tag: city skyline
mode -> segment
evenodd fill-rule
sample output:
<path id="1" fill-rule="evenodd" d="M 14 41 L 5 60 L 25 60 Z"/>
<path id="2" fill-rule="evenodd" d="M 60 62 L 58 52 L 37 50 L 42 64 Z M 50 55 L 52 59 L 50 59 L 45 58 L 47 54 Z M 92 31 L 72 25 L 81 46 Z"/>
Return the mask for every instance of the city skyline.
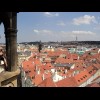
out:
<path id="1" fill-rule="evenodd" d="M 99 34 L 100 28 L 100 17 L 99 12 L 19 12 L 17 15 L 17 27 L 18 31 L 17 40 L 19 42 L 24 42 L 39 41 L 41 40 L 42 42 L 55 41 L 75 41 L 77 35 L 77 40 L 80 41 L 100 41 L 100 32 Z M 0 43 L 5 42 L 4 30 L 3 27 L 4 27 L 2 23 L 0 26 Z"/>

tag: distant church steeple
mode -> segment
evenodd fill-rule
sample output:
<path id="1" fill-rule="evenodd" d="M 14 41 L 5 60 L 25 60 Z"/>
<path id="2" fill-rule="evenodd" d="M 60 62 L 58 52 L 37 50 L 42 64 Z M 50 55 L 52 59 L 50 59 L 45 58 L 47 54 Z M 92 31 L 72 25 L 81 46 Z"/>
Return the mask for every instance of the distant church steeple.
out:
<path id="1" fill-rule="evenodd" d="M 76 42 L 78 40 L 76 35 Z"/>

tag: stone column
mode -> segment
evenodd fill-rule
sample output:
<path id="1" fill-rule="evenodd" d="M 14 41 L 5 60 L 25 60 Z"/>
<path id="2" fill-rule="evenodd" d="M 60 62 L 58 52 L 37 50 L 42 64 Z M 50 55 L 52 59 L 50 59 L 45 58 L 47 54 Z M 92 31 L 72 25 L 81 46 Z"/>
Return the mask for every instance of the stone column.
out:
<path id="1" fill-rule="evenodd" d="M 9 17 L 8 21 L 9 20 L 7 25 L 5 29 L 6 44 L 6 51 L 7 61 L 8 71 L 16 71 L 17 69 L 17 58 L 18 60 L 17 55 L 17 13 L 10 12 L 9 15 L 8 19 Z"/>

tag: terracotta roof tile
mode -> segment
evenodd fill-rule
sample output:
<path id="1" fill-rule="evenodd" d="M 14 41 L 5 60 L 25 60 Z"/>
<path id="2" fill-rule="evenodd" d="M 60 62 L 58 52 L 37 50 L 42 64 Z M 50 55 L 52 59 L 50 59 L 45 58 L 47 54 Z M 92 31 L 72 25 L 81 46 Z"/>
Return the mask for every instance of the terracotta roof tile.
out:
<path id="1" fill-rule="evenodd" d="M 85 82 L 85 81 L 91 77 L 91 75 L 87 72 L 89 71 L 85 70 L 83 71 L 82 71 L 78 74 L 74 76 L 75 79 L 78 85 L 80 85 Z"/>
<path id="2" fill-rule="evenodd" d="M 57 58 L 55 62 L 56 63 L 73 63 L 73 59 L 69 59 L 61 58 Z"/>
<path id="3" fill-rule="evenodd" d="M 87 67 L 86 69 L 91 76 L 94 75 L 97 71 L 97 69 L 95 67 L 91 66 Z"/>
<path id="4" fill-rule="evenodd" d="M 31 61 L 25 61 L 21 64 L 23 65 L 23 69 L 25 70 L 34 69 L 35 67 L 34 63 Z"/>
<path id="5" fill-rule="evenodd" d="M 92 65 L 98 69 L 100 69 L 100 64 L 94 64 Z"/>
<path id="6" fill-rule="evenodd" d="M 43 80 L 42 78 L 42 74 L 37 74 L 33 80 L 33 84 L 37 85 L 36 86 L 40 84 Z"/>
<path id="7" fill-rule="evenodd" d="M 38 87 L 56 87 L 56 85 L 53 81 L 51 77 L 50 77 L 46 79 L 39 84 Z"/>
<path id="8" fill-rule="evenodd" d="M 57 87 L 76 87 L 77 85 L 77 84 L 74 78 L 73 77 L 70 77 L 66 78 L 57 82 L 56 83 Z"/>

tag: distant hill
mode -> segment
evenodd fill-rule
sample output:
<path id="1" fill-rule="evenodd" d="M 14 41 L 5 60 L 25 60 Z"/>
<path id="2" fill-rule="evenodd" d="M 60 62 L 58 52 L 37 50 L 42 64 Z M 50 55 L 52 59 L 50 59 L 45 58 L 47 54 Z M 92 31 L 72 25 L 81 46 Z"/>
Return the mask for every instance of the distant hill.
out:
<path id="1" fill-rule="evenodd" d="M 71 45 L 74 44 L 72 45 L 79 44 L 83 44 L 96 45 L 100 45 L 100 41 L 63 41 L 59 42 L 41 42 L 42 44 L 46 44 L 44 43 L 49 44 L 58 44 L 67 45 Z M 37 41 L 35 42 L 22 42 L 19 44 L 29 44 L 32 45 L 30 44 L 36 45 L 40 43 Z"/>

